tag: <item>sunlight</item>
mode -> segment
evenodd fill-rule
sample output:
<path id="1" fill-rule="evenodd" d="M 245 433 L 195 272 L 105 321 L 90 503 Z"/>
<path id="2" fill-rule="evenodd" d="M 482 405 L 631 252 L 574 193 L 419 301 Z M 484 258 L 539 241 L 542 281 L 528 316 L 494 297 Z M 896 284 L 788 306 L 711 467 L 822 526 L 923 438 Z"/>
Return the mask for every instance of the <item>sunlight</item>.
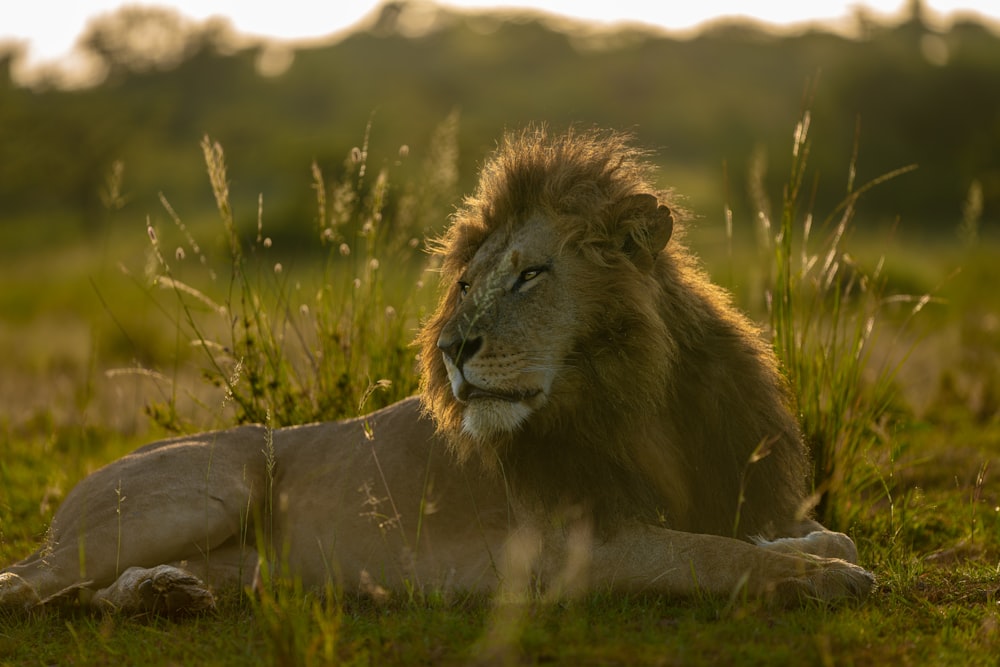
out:
<path id="1" fill-rule="evenodd" d="M 12 50 L 19 55 L 15 75 L 19 80 L 31 70 L 56 66 L 63 71 L 86 71 L 86 63 L 79 63 L 73 47 L 93 17 L 115 11 L 124 5 L 174 7 L 186 18 L 201 21 L 214 17 L 224 17 L 238 33 L 248 37 L 303 41 L 325 39 L 350 29 L 374 14 L 385 0 L 364 0 L 318 4 L 306 0 L 287 0 L 281 3 L 247 3 L 240 0 L 164 0 L 160 2 L 128 2 L 121 0 L 61 0 L 55 13 L 50 3 L 20 3 L 15 10 L 6 6 L 0 9 L 0 53 Z M 846 0 L 818 0 L 807 3 L 789 3 L 782 0 L 769 0 L 748 5 L 738 0 L 705 0 L 695 3 L 650 3 L 646 0 L 621 0 L 611 3 L 581 3 L 575 0 L 518 0 L 512 3 L 501 3 L 494 0 L 443 0 L 439 4 L 456 9 L 481 10 L 495 9 L 543 11 L 603 24 L 640 23 L 677 31 L 689 31 L 720 17 L 739 16 L 784 27 L 816 22 L 847 29 L 862 3 Z M 931 10 L 931 18 L 939 21 L 955 13 L 976 15 L 996 21 L 1000 14 L 995 0 L 930 0 L 923 3 Z M 864 0 L 864 11 L 877 17 L 892 17 L 905 10 L 909 3 L 904 0 Z"/>

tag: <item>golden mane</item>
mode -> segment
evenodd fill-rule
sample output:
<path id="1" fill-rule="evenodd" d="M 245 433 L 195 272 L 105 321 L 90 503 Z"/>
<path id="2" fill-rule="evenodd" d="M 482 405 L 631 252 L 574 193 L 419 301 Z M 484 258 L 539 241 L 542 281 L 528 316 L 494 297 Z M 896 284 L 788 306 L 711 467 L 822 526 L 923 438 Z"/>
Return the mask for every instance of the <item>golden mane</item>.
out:
<path id="1" fill-rule="evenodd" d="M 552 138 L 544 127 L 530 127 L 519 132 L 506 134 L 492 157 L 482 169 L 475 193 L 466 198 L 436 249 L 444 258 L 443 277 L 455 277 L 468 262 L 486 236 L 499 229 L 513 227 L 535 212 L 546 214 L 560 223 L 567 244 L 589 249 L 608 243 L 622 232 L 622 226 L 635 222 L 606 213 L 633 194 L 650 193 L 669 199 L 667 191 L 657 191 L 652 184 L 653 167 L 645 161 L 646 153 L 630 144 L 631 135 L 612 131 L 572 130 Z"/>
<path id="2" fill-rule="evenodd" d="M 459 459 L 498 463 L 519 499 L 546 508 L 582 504 L 603 527 L 629 517 L 684 530 L 738 536 L 767 535 L 801 515 L 808 467 L 790 397 L 773 352 L 753 325 L 732 307 L 727 294 L 710 284 L 675 234 L 665 248 L 653 247 L 643 263 L 627 250 L 628 244 L 643 246 L 650 239 L 649 220 L 629 208 L 637 195 L 653 195 L 664 212 L 669 196 L 652 185 L 653 169 L 643 152 L 631 146 L 629 135 L 602 131 L 574 131 L 552 138 L 544 128 L 534 127 L 507 135 L 482 171 L 477 191 L 465 201 L 437 248 L 443 257 L 441 302 L 420 333 L 423 404 Z M 462 407 L 454 398 L 436 341 L 455 308 L 458 278 L 489 235 L 526 224 L 539 214 L 557 228 L 564 251 L 577 254 L 593 267 L 592 276 L 572 288 L 581 300 L 598 300 L 597 317 L 576 323 L 573 352 L 563 372 L 566 387 L 559 400 L 543 407 L 519 431 L 485 443 L 462 432 Z"/>

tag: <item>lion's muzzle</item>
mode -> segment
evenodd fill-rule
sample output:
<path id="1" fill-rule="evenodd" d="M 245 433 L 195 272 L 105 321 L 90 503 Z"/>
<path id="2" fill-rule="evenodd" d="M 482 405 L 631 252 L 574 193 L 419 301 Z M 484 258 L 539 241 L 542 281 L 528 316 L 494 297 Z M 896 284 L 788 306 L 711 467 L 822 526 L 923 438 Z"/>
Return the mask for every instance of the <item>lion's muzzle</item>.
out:
<path id="1" fill-rule="evenodd" d="M 476 355 L 482 346 L 482 338 L 453 338 L 442 335 L 438 340 L 438 347 L 441 351 L 444 357 L 446 364 L 453 366 L 459 371 L 461 371 L 466 361 Z"/>

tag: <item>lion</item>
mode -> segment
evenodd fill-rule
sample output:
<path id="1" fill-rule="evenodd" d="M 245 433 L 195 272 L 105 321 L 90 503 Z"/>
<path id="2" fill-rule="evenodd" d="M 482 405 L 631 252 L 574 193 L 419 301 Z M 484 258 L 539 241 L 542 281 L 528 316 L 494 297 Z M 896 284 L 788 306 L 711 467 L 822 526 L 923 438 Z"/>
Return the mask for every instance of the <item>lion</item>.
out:
<path id="1" fill-rule="evenodd" d="M 460 206 L 434 249 L 441 255 L 442 294 L 438 306 L 417 334 L 421 374 L 420 394 L 358 419 L 275 429 L 250 425 L 162 441 L 137 450 L 83 478 L 60 505 L 41 549 L 0 572 L 0 607 L 32 607 L 70 598 L 100 608 L 140 612 L 209 610 L 222 587 L 251 586 L 269 573 L 298 579 L 304 587 L 383 594 L 401 590 L 496 591 L 520 581 L 558 597 L 580 590 L 657 592 L 669 595 L 746 595 L 787 601 L 862 598 L 874 584 L 849 536 L 827 530 L 809 517 L 809 463 L 789 389 L 771 347 L 725 292 L 710 282 L 679 238 L 684 217 L 667 192 L 653 186 L 654 167 L 629 134 L 597 129 L 552 133 L 543 126 L 508 132 L 481 171 L 478 187 Z"/>

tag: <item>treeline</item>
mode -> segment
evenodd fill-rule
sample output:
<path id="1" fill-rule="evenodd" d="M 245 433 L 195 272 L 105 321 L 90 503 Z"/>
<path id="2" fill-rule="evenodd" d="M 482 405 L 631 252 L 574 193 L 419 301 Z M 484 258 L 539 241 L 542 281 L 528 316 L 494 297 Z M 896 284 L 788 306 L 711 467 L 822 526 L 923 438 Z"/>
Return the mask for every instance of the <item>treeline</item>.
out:
<path id="1" fill-rule="evenodd" d="M 93 27 L 83 42 L 107 73 L 102 83 L 82 89 L 17 86 L 10 76 L 14 53 L 0 58 L 0 222 L 11 250 L 39 239 L 75 238 L 108 222 L 107 180 L 116 162 L 124 164 L 123 201 L 140 219 L 159 210 L 159 191 L 189 217 L 212 207 L 198 142 L 206 134 L 226 147 L 235 202 L 246 201 L 245 216 L 256 216 L 257 194 L 263 192 L 271 224 L 293 236 L 313 229 L 312 161 L 334 175 L 371 125 L 369 153 L 374 160 L 395 161 L 406 144 L 402 169 L 415 168 L 427 154 L 434 128 L 454 111 L 459 113 L 460 190 L 470 188 L 475 168 L 503 129 L 532 122 L 597 124 L 632 130 L 664 166 L 665 177 L 691 196 L 689 203 L 702 217 L 719 217 L 727 200 L 738 215 L 749 216 L 748 178 L 766 167 L 763 191 L 776 200 L 787 172 L 793 129 L 804 105 L 812 108 L 814 195 L 819 211 L 832 209 L 849 188 L 848 167 L 858 146 L 854 188 L 893 169 L 916 162 L 918 170 L 865 193 L 864 215 L 875 223 L 895 220 L 951 233 L 964 215 L 980 218 L 985 229 L 1000 217 L 1000 37 L 974 21 L 956 22 L 946 33 L 931 31 L 918 14 L 897 25 L 864 24 L 857 39 L 817 31 L 778 37 L 751 25 L 720 24 L 688 39 L 634 29 L 608 35 L 534 16 L 468 15 L 397 4 L 384 6 L 378 20 L 332 44 L 290 52 L 270 43 L 235 47 L 223 26 L 184 24 L 182 39 L 161 53 L 129 35 L 179 32 L 177 17 L 166 10 L 132 8 Z"/>

